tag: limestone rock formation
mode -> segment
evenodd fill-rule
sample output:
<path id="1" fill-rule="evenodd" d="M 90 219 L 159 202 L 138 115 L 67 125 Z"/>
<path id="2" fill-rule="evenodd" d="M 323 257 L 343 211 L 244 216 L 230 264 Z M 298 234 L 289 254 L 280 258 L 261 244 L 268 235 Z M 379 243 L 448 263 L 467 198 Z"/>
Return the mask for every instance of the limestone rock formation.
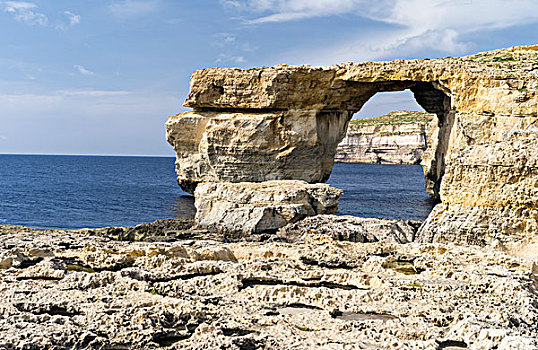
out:
<path id="1" fill-rule="evenodd" d="M 122 242 L 75 232 L 36 232 L 20 226 L 0 230 L 0 349 L 357 349 L 538 349 L 538 302 L 537 265 L 532 259 L 514 256 L 491 247 L 465 247 L 437 243 L 433 244 L 356 243 L 336 241 L 325 235 L 306 234 L 302 242 L 246 242 L 224 243 L 212 239 L 182 240 L 171 242 Z"/>
<path id="2" fill-rule="evenodd" d="M 374 218 L 366 218 L 350 216 L 326 215 L 316 215 L 318 216 L 309 217 L 298 222 L 289 224 L 279 230 L 279 234 L 290 239 L 293 237 L 301 237 L 307 235 L 314 235 L 318 237 L 326 236 L 335 240 L 368 243 L 382 241 L 403 244 L 413 242 L 417 230 L 421 223 L 420 221 L 414 221 L 394 220 Z"/>
<path id="3" fill-rule="evenodd" d="M 309 111 L 292 111 L 272 112 L 256 111 L 246 112 L 214 111 L 194 111 L 180 114 L 169 118 L 166 124 L 168 142 L 173 146 L 177 156 L 176 168 L 178 176 L 178 181 L 183 190 L 193 193 L 198 182 L 257 182 L 288 179 L 312 182 L 326 181 L 329 177 L 333 166 L 336 147 L 344 135 L 348 118 L 340 118 L 340 113 Z"/>
<path id="4" fill-rule="evenodd" d="M 427 189 L 443 202 L 419 232 L 420 239 L 439 241 L 459 239 L 457 234 L 448 237 L 442 229 L 444 223 L 463 220 L 473 228 L 465 241 L 484 241 L 493 234 L 507 238 L 535 234 L 538 214 L 537 122 L 538 118 L 538 45 L 491 51 L 464 57 L 429 60 L 397 60 L 389 62 L 346 63 L 327 67 L 293 66 L 282 65 L 269 68 L 250 69 L 216 68 L 196 71 L 191 78 L 190 92 L 184 105 L 195 111 L 169 118 L 167 125 L 168 139 L 176 151 L 178 180 L 184 189 L 192 191 L 199 181 L 263 181 L 273 179 L 297 179 L 313 182 L 325 181 L 330 173 L 336 146 L 344 136 L 349 119 L 377 92 L 411 89 L 417 101 L 426 111 L 437 115 L 438 125 L 431 148 L 424 160 Z"/>
<path id="5" fill-rule="evenodd" d="M 195 221 L 198 227 L 223 231 L 229 234 L 254 234 L 268 232 L 273 232 L 289 223 L 293 223 L 312 215 L 323 214 L 330 214 L 336 212 L 339 199 L 343 192 L 326 184 L 309 184 L 303 181 L 287 181 L 270 181 L 259 183 L 200 183 L 197 187 L 195 193 L 195 205 L 197 209 Z"/>
<path id="6" fill-rule="evenodd" d="M 418 112 L 402 111 L 396 111 L 380 117 L 363 119 L 354 119 L 350 121 L 346 135 L 338 146 L 335 158 L 336 162 L 355 163 L 394 164 L 420 164 L 424 153 L 428 146 L 428 141 L 437 126 L 437 120 L 434 121 L 435 115 Z"/>

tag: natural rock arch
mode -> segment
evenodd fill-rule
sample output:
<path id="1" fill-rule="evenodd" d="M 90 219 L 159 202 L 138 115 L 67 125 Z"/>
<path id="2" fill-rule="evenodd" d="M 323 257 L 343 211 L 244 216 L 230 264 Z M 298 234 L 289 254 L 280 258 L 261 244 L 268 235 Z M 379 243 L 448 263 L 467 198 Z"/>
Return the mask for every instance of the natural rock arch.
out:
<path id="1" fill-rule="evenodd" d="M 184 190 L 191 192 L 197 181 L 262 181 L 280 179 L 298 179 L 310 182 L 324 182 L 329 178 L 333 163 L 336 147 L 345 135 L 348 123 L 354 113 L 358 112 L 369 99 L 379 92 L 411 90 L 417 101 L 426 111 L 437 115 L 440 129 L 434 137 L 444 139 L 449 134 L 454 113 L 450 108 L 450 94 L 437 82 L 391 80 L 371 83 L 351 82 L 336 90 L 335 99 L 332 100 L 333 88 L 317 93 L 326 101 L 325 105 L 315 105 L 320 109 L 284 109 L 280 107 L 262 108 L 227 108 L 222 106 L 210 107 L 206 106 L 198 107 L 188 100 L 184 105 L 193 107 L 194 112 L 178 116 L 183 127 L 196 128 L 195 134 L 200 136 L 199 142 L 191 143 L 196 148 L 202 147 L 202 152 L 195 154 L 195 168 L 188 158 L 178 161 L 178 181 Z M 426 172 L 426 187 L 432 195 L 438 196 L 438 190 L 443 171 L 443 161 L 446 150 L 446 143 L 434 141 L 432 147 L 433 155 L 426 161 L 432 164 Z M 182 136 L 169 131 L 168 137 L 170 143 L 184 149 L 187 144 Z M 259 156 L 268 167 L 243 167 L 244 163 L 252 161 L 251 156 Z M 304 138 L 293 138 L 298 132 L 293 128 L 305 124 L 309 129 Z M 206 95 L 223 94 L 224 88 L 211 83 Z M 224 139 L 226 135 L 233 135 L 238 142 L 246 134 L 248 140 L 239 144 L 230 144 L 233 140 Z M 233 131 L 246 125 L 254 134 L 243 131 Z M 304 142 L 313 135 L 316 139 L 310 141 L 310 147 L 305 148 Z M 178 157 L 186 156 L 191 158 L 191 153 L 178 153 Z M 255 136 L 262 137 L 257 142 L 249 143 Z M 255 121 L 256 125 L 249 125 L 250 121 Z M 265 149 L 259 149 L 258 145 L 264 145 Z M 289 120 L 294 124 L 286 124 Z M 190 138 L 191 133 L 185 135 Z"/>
<path id="2" fill-rule="evenodd" d="M 192 192 L 197 182 L 244 181 L 258 182 L 268 180 L 295 179 L 317 182 L 324 181 L 329 177 L 336 147 L 345 134 L 347 123 L 369 98 L 378 92 L 411 89 L 417 101 L 425 110 L 438 116 L 439 128 L 426 172 L 426 187 L 441 200 L 420 230 L 418 239 L 425 241 L 454 241 L 483 244 L 490 238 L 506 240 L 512 237 L 533 234 L 538 231 L 538 158 L 536 154 L 538 87 L 538 46 L 524 46 L 459 58 L 382 62 L 348 63 L 328 67 L 286 66 L 245 70 L 216 68 L 197 71 L 192 75 L 189 95 L 184 105 L 194 111 L 170 117 L 166 125 L 168 140 L 176 150 L 178 181 L 183 189 Z"/>

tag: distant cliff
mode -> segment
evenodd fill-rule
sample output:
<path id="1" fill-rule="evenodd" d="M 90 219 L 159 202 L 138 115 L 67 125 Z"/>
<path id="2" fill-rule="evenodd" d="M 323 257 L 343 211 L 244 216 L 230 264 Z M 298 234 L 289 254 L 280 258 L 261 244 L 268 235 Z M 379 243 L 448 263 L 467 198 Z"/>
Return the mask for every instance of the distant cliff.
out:
<path id="1" fill-rule="evenodd" d="M 335 161 L 339 162 L 356 163 L 406 164 L 419 164 L 426 149 L 429 136 L 433 133 L 435 126 L 435 115 L 421 112 L 401 111 L 396 111 L 380 117 L 364 119 L 354 119 L 350 121 L 346 136 L 338 146 Z"/>

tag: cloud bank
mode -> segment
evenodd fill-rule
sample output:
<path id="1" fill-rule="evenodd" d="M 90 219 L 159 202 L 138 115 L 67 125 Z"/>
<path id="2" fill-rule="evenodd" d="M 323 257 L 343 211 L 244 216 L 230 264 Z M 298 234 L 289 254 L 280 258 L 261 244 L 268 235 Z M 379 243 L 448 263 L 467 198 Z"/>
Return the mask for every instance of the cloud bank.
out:
<path id="1" fill-rule="evenodd" d="M 379 59 L 397 55 L 411 55 L 422 50 L 429 50 L 452 55 L 457 55 L 467 52 L 473 47 L 473 43 L 460 39 L 466 34 L 530 24 L 538 22 L 538 0 L 522 0 L 515 3 L 505 0 L 379 0 L 375 2 L 364 0 L 222 0 L 221 4 L 239 14 L 246 25 L 264 25 L 332 16 L 355 16 L 386 24 L 388 29 L 382 32 L 369 31 L 367 27 L 362 33 L 355 33 L 352 38 L 309 53 L 303 51 L 301 55 L 315 64 L 326 64 L 339 61 Z"/>

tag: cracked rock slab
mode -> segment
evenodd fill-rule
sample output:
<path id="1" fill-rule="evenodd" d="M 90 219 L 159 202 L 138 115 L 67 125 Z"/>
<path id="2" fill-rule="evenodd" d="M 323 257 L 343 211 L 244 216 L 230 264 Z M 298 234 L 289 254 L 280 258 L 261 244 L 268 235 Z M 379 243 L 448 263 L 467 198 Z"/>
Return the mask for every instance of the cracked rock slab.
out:
<path id="1" fill-rule="evenodd" d="M 421 221 L 398 220 L 394 220 L 374 218 L 364 218 L 351 216 L 347 215 L 343 216 L 337 215 L 319 215 L 307 218 L 296 223 L 292 223 L 280 229 L 278 233 L 289 238 L 296 237 L 302 237 L 306 235 L 314 235 L 318 237 L 325 235 L 339 241 L 347 241 L 365 243 L 384 241 L 398 243 L 409 243 L 413 241 L 418 228 L 421 224 Z"/>

